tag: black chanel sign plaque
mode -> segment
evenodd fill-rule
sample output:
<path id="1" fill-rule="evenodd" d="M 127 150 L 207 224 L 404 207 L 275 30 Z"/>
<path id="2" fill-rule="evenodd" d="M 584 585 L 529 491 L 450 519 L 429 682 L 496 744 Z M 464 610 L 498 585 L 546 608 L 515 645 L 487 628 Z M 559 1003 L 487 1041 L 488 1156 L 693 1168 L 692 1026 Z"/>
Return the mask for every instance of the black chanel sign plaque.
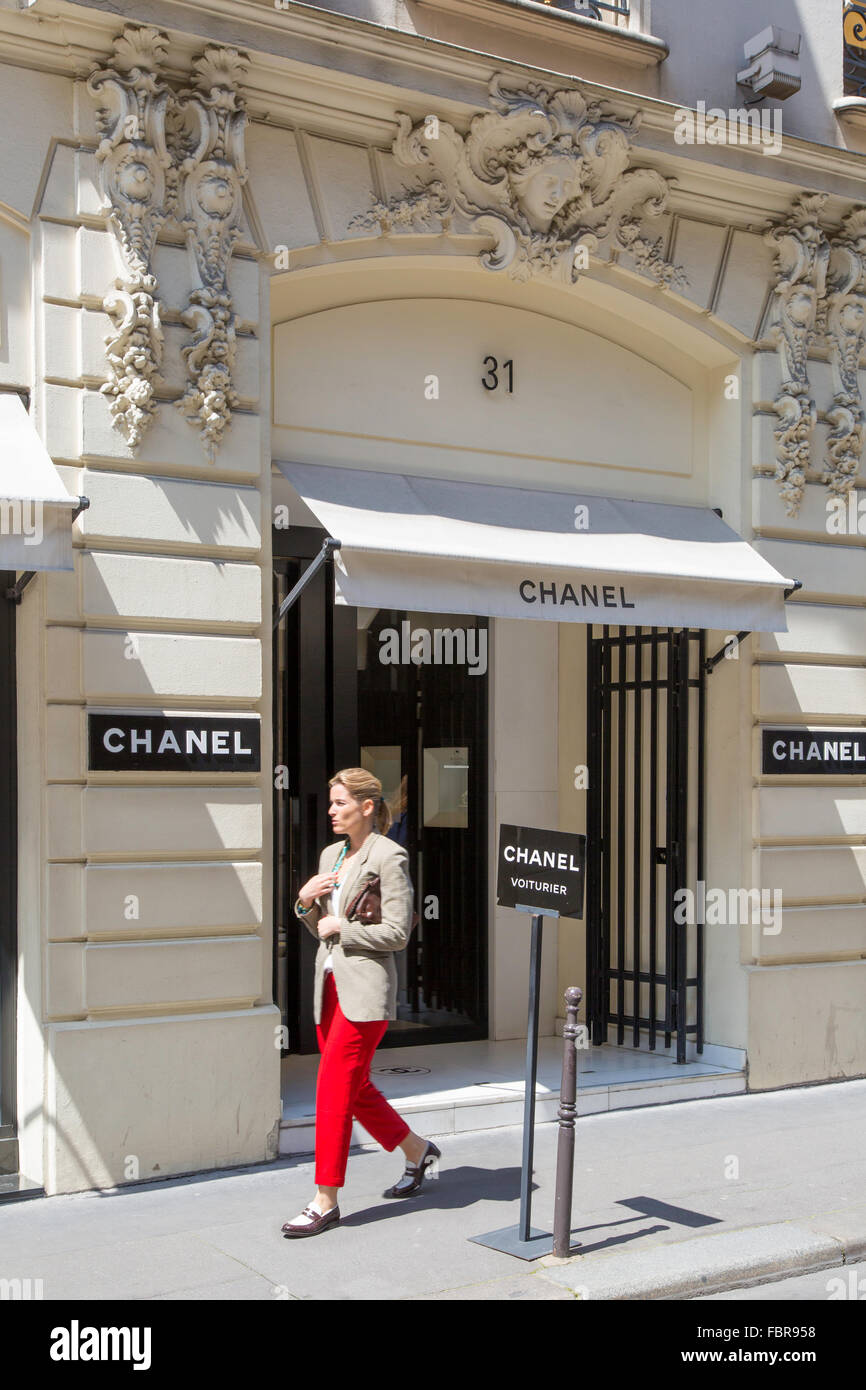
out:
<path id="1" fill-rule="evenodd" d="M 193 715 L 152 715 L 126 711 L 112 713 L 88 712 L 88 768 L 93 771 L 259 772 L 261 764 L 261 722 L 257 716 Z"/>
<path id="2" fill-rule="evenodd" d="M 811 728 L 763 728 L 762 733 L 762 774 L 802 774 L 866 775 L 866 729 L 812 729 Z"/>
<path id="3" fill-rule="evenodd" d="M 582 835 L 506 825 L 500 827 L 497 890 L 497 900 L 500 906 L 514 907 L 520 905 L 530 907 L 542 915 L 553 913 L 560 916 L 583 917 L 586 837 Z"/>

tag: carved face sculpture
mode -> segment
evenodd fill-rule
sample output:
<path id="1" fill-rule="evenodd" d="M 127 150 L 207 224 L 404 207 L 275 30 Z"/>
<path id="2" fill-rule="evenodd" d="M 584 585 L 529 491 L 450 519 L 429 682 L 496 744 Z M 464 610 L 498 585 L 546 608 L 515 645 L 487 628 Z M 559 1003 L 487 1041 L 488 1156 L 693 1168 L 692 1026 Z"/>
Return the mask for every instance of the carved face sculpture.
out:
<path id="1" fill-rule="evenodd" d="M 578 161 L 563 155 L 553 155 L 523 171 L 509 170 L 509 179 L 516 202 L 534 232 L 546 234 L 558 212 L 581 191 L 580 169 Z"/>

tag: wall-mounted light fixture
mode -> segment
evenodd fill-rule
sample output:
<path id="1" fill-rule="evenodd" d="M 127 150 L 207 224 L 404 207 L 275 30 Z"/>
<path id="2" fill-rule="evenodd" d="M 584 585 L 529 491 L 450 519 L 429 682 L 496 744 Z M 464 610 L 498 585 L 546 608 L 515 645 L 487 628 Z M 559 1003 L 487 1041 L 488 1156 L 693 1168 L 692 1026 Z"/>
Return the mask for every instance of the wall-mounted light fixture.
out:
<path id="1" fill-rule="evenodd" d="M 748 66 L 737 74 L 737 84 L 750 89 L 753 103 L 768 98 L 784 100 L 798 91 L 801 85 L 799 54 L 802 35 L 773 26 L 769 26 L 744 44 L 744 54 Z"/>

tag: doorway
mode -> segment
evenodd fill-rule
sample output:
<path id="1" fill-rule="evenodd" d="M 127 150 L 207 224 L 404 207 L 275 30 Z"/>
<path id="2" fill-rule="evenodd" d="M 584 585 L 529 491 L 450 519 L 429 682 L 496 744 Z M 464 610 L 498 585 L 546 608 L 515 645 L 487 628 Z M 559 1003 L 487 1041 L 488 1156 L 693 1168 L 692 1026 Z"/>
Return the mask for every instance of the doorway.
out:
<path id="1" fill-rule="evenodd" d="M 677 1062 L 686 1062 L 689 1041 L 702 1053 L 704 1038 L 704 924 L 679 921 L 677 889 L 692 888 L 704 877 L 705 635 L 701 630 L 588 626 L 587 630 L 588 791 L 587 898 L 587 1018 L 593 1044 L 607 1043 L 675 1047 Z"/>
<path id="2" fill-rule="evenodd" d="M 316 942 L 299 925 L 292 910 L 299 885 L 316 870 L 319 853 L 333 836 L 326 818 L 329 777 L 342 766 L 364 766 L 380 779 L 393 818 L 389 835 L 408 850 L 419 921 L 406 950 L 397 954 L 398 982 L 397 1019 L 391 1023 L 382 1047 L 487 1039 L 488 1030 L 487 833 L 488 725 L 487 620 L 473 616 L 352 608 L 334 603 L 333 564 L 321 569 L 276 632 L 274 646 L 274 738 L 276 767 L 274 813 L 275 998 L 282 1012 L 288 1053 L 311 1053 L 318 1050 L 312 1014 L 312 984 Z M 274 533 L 274 598 L 277 605 L 320 549 L 323 534 L 313 528 Z"/>

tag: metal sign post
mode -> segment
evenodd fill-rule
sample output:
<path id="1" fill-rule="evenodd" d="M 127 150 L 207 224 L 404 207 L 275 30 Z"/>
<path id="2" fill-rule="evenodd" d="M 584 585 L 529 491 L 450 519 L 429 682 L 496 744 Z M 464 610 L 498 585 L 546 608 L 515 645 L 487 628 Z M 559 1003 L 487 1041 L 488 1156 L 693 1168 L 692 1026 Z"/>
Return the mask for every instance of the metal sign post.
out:
<path id="1" fill-rule="evenodd" d="M 532 1184 L 540 1006 L 543 917 L 558 919 L 562 915 L 582 916 L 586 837 L 504 825 L 500 827 L 498 903 L 532 916 L 522 1155 L 519 1226 L 508 1227 L 470 1238 L 474 1242 L 532 1261 L 553 1250 L 553 1235 L 531 1226 Z M 515 900 L 520 895 L 537 899 L 533 904 Z"/>
<path id="2" fill-rule="evenodd" d="M 515 904 L 515 910 L 532 915 L 530 955 L 528 1025 L 527 1036 L 519 1224 L 470 1238 L 474 1242 L 526 1259 L 534 1259 L 552 1251 L 553 1234 L 531 1227 L 532 1184 L 540 1004 L 543 916 L 532 906 Z M 546 914 L 557 919 L 559 914 L 547 908 Z"/>
<path id="3" fill-rule="evenodd" d="M 534 1147 L 535 1101 L 537 1070 L 540 1000 L 543 917 L 531 907 L 516 904 L 516 910 L 532 914 L 530 958 L 529 1003 L 525 1080 L 519 1238 L 523 1243 L 544 1236 L 545 1232 L 533 1231 L 531 1225 L 532 1178 Z"/>

